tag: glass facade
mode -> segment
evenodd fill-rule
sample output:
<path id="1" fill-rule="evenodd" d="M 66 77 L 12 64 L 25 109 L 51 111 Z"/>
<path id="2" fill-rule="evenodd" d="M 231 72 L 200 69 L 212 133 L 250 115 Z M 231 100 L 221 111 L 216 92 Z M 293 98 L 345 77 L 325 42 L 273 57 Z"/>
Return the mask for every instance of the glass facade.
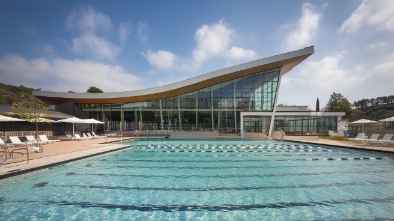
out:
<path id="1" fill-rule="evenodd" d="M 269 70 L 244 77 L 224 82 L 194 91 L 189 93 L 163 99 L 132 103 L 116 104 L 79 104 L 80 108 L 84 111 L 91 117 L 106 122 L 99 130 L 106 131 L 112 131 L 121 130 L 125 131 L 144 130 L 173 130 L 196 131 L 209 131 L 216 130 L 222 133 L 240 133 L 240 112 L 247 111 L 251 112 L 256 111 L 263 111 L 272 112 L 274 107 L 278 84 L 280 68 Z M 245 131 L 264 132 L 269 128 L 270 117 L 259 118 L 245 117 Z"/>
<path id="2" fill-rule="evenodd" d="M 268 132 L 270 124 L 271 117 L 265 116 L 244 116 L 244 132 L 248 132 L 261 133 L 268 134 Z"/>
<path id="3" fill-rule="evenodd" d="M 280 128 L 282 130 L 288 135 L 324 135 L 328 134 L 328 131 L 337 131 L 338 125 L 338 120 L 337 116 L 323 117 L 301 116 L 276 116 L 274 122 L 274 130 L 278 132 Z"/>

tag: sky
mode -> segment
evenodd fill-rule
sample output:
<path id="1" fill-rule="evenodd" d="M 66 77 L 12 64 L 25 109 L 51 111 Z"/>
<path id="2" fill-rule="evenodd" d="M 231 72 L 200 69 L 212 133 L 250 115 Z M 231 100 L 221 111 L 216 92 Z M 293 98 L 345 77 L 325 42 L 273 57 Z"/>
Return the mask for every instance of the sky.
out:
<path id="1" fill-rule="evenodd" d="M 93 1 L 87 0 L 14 0 L 0 2 L 0 83 L 28 87 L 48 91 L 85 93 L 90 86 L 95 86 L 106 92 L 122 92 L 155 87 L 183 80 L 239 64 L 311 46 L 315 46 L 315 53 L 295 68 L 283 76 L 279 93 L 278 104 L 293 105 L 306 105 L 314 109 L 317 97 L 322 108 L 326 105 L 332 93 L 340 93 L 351 102 L 394 94 L 394 5 L 392 0 L 375 0 L 371 1 L 351 0 L 336 1 L 320 0 L 309 1 L 293 0 L 211 0 L 189 1 L 176 0 L 164 1 L 142 0 Z"/>

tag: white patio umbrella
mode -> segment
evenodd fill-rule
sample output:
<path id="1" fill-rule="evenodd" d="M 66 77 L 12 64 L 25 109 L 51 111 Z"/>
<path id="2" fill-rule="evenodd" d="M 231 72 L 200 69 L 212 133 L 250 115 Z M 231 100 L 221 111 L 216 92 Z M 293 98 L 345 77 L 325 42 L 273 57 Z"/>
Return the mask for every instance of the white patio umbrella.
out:
<path id="1" fill-rule="evenodd" d="M 90 118 L 92 119 L 82 119 L 85 123 L 89 123 L 92 124 L 92 132 L 93 130 L 93 124 L 104 124 L 104 122 L 96 120 L 97 119 Z"/>
<path id="2" fill-rule="evenodd" d="M 352 122 L 348 123 L 351 124 L 360 124 L 362 125 L 362 132 L 364 132 L 364 127 L 363 125 L 366 123 L 374 123 L 377 121 L 374 121 L 366 119 L 362 119 Z"/>
<path id="3" fill-rule="evenodd" d="M 4 122 L 4 133 L 5 131 L 5 122 L 9 122 L 20 121 L 26 121 L 21 119 L 5 116 L 4 115 L 0 115 L 0 122 Z"/>
<path id="4" fill-rule="evenodd" d="M 79 118 L 73 117 L 71 118 L 70 118 L 59 120 L 57 121 L 59 122 L 72 123 L 73 125 L 73 131 L 72 136 L 74 136 L 74 124 L 77 123 L 86 123 L 85 121 Z"/>
<path id="5" fill-rule="evenodd" d="M 84 123 L 97 124 L 104 124 L 104 122 L 100 121 L 97 120 L 92 118 L 93 119 L 82 119 L 82 121 L 86 122 Z"/>
<path id="6" fill-rule="evenodd" d="M 379 121 L 383 122 L 387 122 L 394 121 L 394 115 L 393 117 L 387 118 L 380 120 Z"/>
<path id="7" fill-rule="evenodd" d="M 2 115 L 0 115 L 0 122 L 5 122 L 20 121 L 26 121 L 21 119 L 20 119 L 6 116 Z"/>

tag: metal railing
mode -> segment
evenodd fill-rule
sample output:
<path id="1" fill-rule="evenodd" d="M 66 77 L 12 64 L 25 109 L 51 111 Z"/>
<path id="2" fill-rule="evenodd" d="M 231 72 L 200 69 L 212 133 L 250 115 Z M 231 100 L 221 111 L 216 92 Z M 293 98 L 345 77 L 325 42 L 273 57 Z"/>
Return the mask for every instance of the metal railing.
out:
<path id="1" fill-rule="evenodd" d="M 280 128 L 279 129 L 282 133 L 282 137 L 279 139 L 282 141 L 284 137 L 285 136 L 286 136 L 285 132 Z"/>
<path id="2" fill-rule="evenodd" d="M 24 145 L 25 146 L 16 146 L 12 144 L 1 144 L 0 157 L 0 165 L 8 160 L 10 160 L 20 158 L 24 156 L 26 153 L 27 159 L 27 163 L 29 163 L 29 156 L 28 145 L 26 141 Z"/>
<path id="3" fill-rule="evenodd" d="M 15 136 L 22 137 L 32 135 L 36 134 L 35 133 L 35 131 L 4 131 L 6 132 L 2 131 L 0 132 L 0 136 Z M 38 133 L 41 135 L 45 135 L 49 137 L 49 136 L 53 136 L 53 132 L 51 131 L 39 131 Z"/>

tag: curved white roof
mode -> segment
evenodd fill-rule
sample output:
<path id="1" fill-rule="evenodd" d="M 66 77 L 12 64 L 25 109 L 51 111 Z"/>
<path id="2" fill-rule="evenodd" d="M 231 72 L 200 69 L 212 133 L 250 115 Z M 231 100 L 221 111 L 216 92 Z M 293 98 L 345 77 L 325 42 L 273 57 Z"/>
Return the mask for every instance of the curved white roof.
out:
<path id="1" fill-rule="evenodd" d="M 115 103 L 138 102 L 171 97 L 187 93 L 216 84 L 260 72 L 275 68 L 282 67 L 281 73 L 285 74 L 312 54 L 314 53 L 314 47 L 312 46 L 306 48 L 253 61 L 219 70 L 178 82 L 162 86 L 139 90 L 119 92 L 101 93 L 77 93 L 59 92 L 37 91 L 33 91 L 33 95 L 47 103 L 51 104 L 68 103 L 66 102 L 79 103 Z"/>

